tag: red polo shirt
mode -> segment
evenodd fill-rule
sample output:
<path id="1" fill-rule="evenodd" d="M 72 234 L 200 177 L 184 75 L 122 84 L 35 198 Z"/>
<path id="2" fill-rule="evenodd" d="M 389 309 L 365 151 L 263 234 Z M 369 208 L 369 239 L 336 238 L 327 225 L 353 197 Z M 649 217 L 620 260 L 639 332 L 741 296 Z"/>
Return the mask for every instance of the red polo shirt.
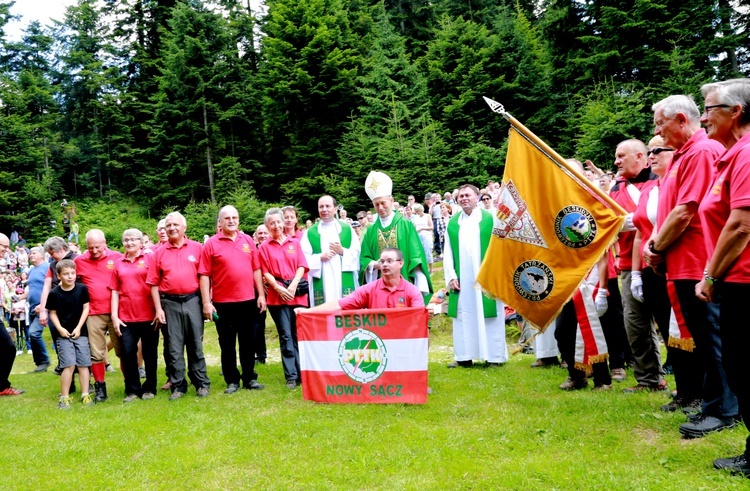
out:
<path id="1" fill-rule="evenodd" d="M 424 306 L 424 299 L 418 288 L 401 277 L 400 281 L 394 290 L 389 289 L 382 278 L 358 288 L 352 293 L 339 301 L 340 307 L 344 310 L 374 308 L 392 308 L 415 307 Z"/>
<path id="2" fill-rule="evenodd" d="M 629 213 L 633 212 L 637 209 L 637 204 L 632 198 L 627 189 L 629 184 L 635 186 L 641 193 L 645 186 L 650 185 L 649 182 L 658 179 L 658 176 L 652 173 L 650 167 L 646 167 L 633 179 L 628 181 L 619 179 L 610 191 L 610 197 L 619 204 Z M 622 271 L 630 271 L 632 268 L 632 251 L 635 232 L 622 232 L 618 235 L 619 255 L 619 269 Z"/>
<path id="3" fill-rule="evenodd" d="M 259 252 L 252 238 L 240 231 L 233 240 L 220 232 L 211 238 L 204 244 L 201 261 L 198 271 L 200 275 L 211 277 L 212 291 L 212 300 L 216 302 L 240 302 L 254 299 L 256 295 L 255 290 L 253 272 L 260 269 Z"/>
<path id="4" fill-rule="evenodd" d="M 711 184 L 713 176 L 713 165 L 725 151 L 724 147 L 715 140 L 708 139 L 704 130 L 700 129 L 675 153 L 660 186 L 657 226 L 661 228 L 668 215 L 676 206 L 693 203 L 698 205 Z M 707 258 L 700 216 L 696 213 L 682 234 L 664 251 L 667 268 L 667 279 L 672 280 L 702 280 Z"/>
<path id="5" fill-rule="evenodd" d="M 75 258 L 77 277 L 86 285 L 90 299 L 90 308 L 89 315 L 97 315 L 110 314 L 111 309 L 109 283 L 114 270 L 115 262 L 121 258 L 122 254 L 116 251 L 106 249 L 99 259 L 92 259 L 90 253 L 87 251 Z"/>
<path id="6" fill-rule="evenodd" d="M 269 273 L 278 279 L 289 280 L 295 277 L 298 267 L 303 267 L 306 274 L 309 270 L 305 257 L 301 249 L 300 243 L 297 239 L 286 237 L 282 244 L 276 240 L 271 238 L 262 243 L 260 247 L 260 263 L 263 274 Z M 308 305 L 307 295 L 299 296 L 290 301 L 283 301 L 278 294 L 275 289 L 269 287 L 267 294 L 267 304 L 272 306 L 285 305 Z"/>
<path id="7" fill-rule="evenodd" d="M 117 261 L 110 281 L 109 289 L 119 292 L 118 318 L 125 322 L 143 322 L 152 321 L 156 315 L 150 286 L 146 283 L 146 279 L 150 263 L 153 259 L 153 254 L 142 252 L 132 261 L 123 257 Z"/>
<path id="8" fill-rule="evenodd" d="M 737 143 L 723 155 L 717 163 L 715 180 L 702 201 L 699 210 L 708 258 L 713 256 L 717 242 L 730 214 L 733 209 L 750 207 L 750 133 L 743 136 Z M 722 280 L 733 283 L 750 283 L 750 247 L 746 247 L 728 269 Z"/>
<path id="9" fill-rule="evenodd" d="M 166 243 L 154 252 L 152 261 L 149 266 L 146 283 L 152 286 L 157 286 L 161 293 L 176 295 L 186 295 L 194 293 L 199 289 L 198 271 L 202 250 L 201 243 L 185 238 L 181 246 L 175 246 L 170 243 Z"/>

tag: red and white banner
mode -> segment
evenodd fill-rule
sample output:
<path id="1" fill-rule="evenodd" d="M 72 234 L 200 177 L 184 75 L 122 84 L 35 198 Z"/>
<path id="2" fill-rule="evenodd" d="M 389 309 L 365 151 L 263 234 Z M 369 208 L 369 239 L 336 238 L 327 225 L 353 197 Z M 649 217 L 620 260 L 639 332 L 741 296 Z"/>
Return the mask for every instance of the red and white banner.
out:
<path id="1" fill-rule="evenodd" d="M 394 403 L 425 404 L 427 399 L 428 363 L 428 314 L 424 307 L 409 308 L 353 310 L 328 312 L 301 312 L 297 317 L 297 326 L 302 378 L 303 399 L 319 402 L 340 403 Z"/>

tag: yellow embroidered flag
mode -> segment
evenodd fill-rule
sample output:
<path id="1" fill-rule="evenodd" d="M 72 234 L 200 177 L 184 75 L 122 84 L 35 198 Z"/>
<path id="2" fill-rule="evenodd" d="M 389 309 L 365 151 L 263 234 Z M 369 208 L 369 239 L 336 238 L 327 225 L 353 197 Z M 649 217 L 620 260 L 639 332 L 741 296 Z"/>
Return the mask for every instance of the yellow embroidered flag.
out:
<path id="1" fill-rule="evenodd" d="M 501 300 L 543 331 L 572 296 L 583 279 L 616 239 L 626 212 L 558 154 L 506 112 L 504 116 L 511 122 L 510 138 L 497 216 L 500 222 L 495 228 L 477 279 L 482 288 L 491 295 Z"/>

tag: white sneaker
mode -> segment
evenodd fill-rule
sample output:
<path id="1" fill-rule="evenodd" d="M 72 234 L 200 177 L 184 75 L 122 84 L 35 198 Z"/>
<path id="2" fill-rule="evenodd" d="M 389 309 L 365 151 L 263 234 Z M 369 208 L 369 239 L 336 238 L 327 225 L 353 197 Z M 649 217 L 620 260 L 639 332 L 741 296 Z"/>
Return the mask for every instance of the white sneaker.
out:
<path id="1" fill-rule="evenodd" d="M 29 355 L 33 354 L 33 351 L 32 350 L 27 350 L 27 354 L 31 354 Z"/>
<path id="2" fill-rule="evenodd" d="M 18 350 L 17 352 L 16 350 L 16 355 L 21 355 L 23 354 L 23 350 Z"/>

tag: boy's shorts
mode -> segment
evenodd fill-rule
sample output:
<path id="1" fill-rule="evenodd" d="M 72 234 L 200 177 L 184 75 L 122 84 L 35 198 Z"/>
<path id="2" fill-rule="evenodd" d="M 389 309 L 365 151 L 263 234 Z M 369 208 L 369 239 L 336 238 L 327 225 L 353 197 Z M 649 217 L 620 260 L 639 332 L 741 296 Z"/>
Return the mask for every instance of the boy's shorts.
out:
<path id="1" fill-rule="evenodd" d="M 91 358 L 88 337 L 82 336 L 76 339 L 60 337 L 55 341 L 60 368 L 64 368 L 72 366 L 85 367 L 91 366 Z"/>

